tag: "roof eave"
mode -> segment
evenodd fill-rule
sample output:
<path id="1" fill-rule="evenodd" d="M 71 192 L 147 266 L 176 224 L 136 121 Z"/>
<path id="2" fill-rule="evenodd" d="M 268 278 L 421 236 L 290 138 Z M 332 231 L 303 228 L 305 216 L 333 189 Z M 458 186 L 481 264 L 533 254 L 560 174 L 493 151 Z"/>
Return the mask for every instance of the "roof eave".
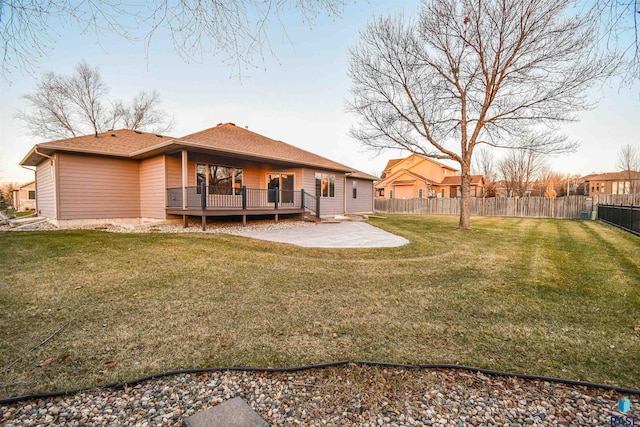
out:
<path id="1" fill-rule="evenodd" d="M 187 147 L 200 149 L 212 153 L 232 156 L 249 160 L 260 161 L 268 160 L 268 161 L 280 164 L 304 167 L 348 173 L 358 172 L 352 168 L 339 164 L 335 162 L 337 167 L 334 167 L 301 161 L 287 159 L 271 156 L 248 154 L 239 150 L 223 149 L 216 149 L 204 144 L 181 140 L 175 140 L 171 142 L 178 148 L 182 146 Z"/>

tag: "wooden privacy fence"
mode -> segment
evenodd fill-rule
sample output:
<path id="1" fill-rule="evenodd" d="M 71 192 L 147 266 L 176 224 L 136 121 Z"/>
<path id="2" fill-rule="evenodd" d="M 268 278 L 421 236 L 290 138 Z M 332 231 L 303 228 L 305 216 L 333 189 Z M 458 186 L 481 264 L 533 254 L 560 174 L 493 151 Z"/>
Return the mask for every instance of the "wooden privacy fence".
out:
<path id="1" fill-rule="evenodd" d="M 590 218 L 599 203 L 606 204 L 632 204 L 632 195 L 594 196 L 573 196 L 554 198 L 535 197 L 509 198 L 503 197 L 481 198 L 471 198 L 471 215 L 482 216 L 507 216 L 530 217 L 566 218 Z M 423 214 L 460 214 L 460 199 L 454 198 L 417 198 L 415 199 L 375 199 L 375 211 L 382 213 Z"/>

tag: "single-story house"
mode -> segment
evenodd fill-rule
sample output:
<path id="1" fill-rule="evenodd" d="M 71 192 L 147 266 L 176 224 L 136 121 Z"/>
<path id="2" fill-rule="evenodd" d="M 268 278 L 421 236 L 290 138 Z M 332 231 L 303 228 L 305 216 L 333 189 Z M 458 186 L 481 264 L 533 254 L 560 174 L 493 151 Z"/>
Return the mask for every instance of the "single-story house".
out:
<path id="1" fill-rule="evenodd" d="M 461 178 L 459 170 L 428 158 L 417 154 L 412 154 L 405 158 L 389 160 L 382 174 L 380 181 L 375 184 L 375 197 L 382 199 L 406 199 L 436 197 L 443 198 L 455 198 L 460 196 Z M 481 197 L 483 193 L 484 181 L 482 175 L 472 175 L 471 180 L 471 197 Z"/>
<path id="2" fill-rule="evenodd" d="M 135 224 L 182 219 L 186 226 L 188 217 L 201 217 L 204 227 L 207 217 L 241 215 L 244 221 L 251 215 L 282 214 L 307 214 L 319 219 L 349 213 L 373 212 L 373 182 L 376 177 L 280 141 L 274 140 L 230 123 L 226 123 L 180 138 L 176 138 L 124 129 L 38 144 L 33 147 L 20 164 L 35 167 L 37 207 L 38 215 L 49 218 L 54 224 L 89 224 L 94 223 Z"/>
<path id="3" fill-rule="evenodd" d="M 21 211 L 36 210 L 36 189 L 35 180 L 28 183 L 13 189 L 12 192 L 12 205 L 16 211 Z"/>

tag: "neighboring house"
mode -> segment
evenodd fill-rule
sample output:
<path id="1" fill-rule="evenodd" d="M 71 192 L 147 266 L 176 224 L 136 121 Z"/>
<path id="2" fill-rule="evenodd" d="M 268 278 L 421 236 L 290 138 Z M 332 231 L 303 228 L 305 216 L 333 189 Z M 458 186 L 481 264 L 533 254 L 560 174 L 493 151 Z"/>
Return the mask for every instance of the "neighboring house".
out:
<path id="1" fill-rule="evenodd" d="M 417 154 L 412 154 L 406 158 L 389 160 L 379 182 L 375 183 L 375 198 L 393 199 L 391 198 L 405 199 L 435 197 L 455 198 L 460 196 L 461 179 L 459 170 Z M 481 197 L 483 193 L 484 181 L 482 175 L 473 175 L 471 182 L 471 197 Z"/>
<path id="2" fill-rule="evenodd" d="M 585 176 L 580 179 L 584 186 L 584 194 L 589 196 L 600 195 L 616 195 L 631 194 L 640 190 L 640 171 L 626 171 L 605 173 L 599 174 L 593 174 Z"/>
<path id="3" fill-rule="evenodd" d="M 36 210 L 36 186 L 35 181 L 33 181 L 16 188 L 12 192 L 12 205 L 16 211 Z"/>
<path id="4" fill-rule="evenodd" d="M 180 138 L 174 138 L 129 130 L 120 130 L 38 144 L 22 159 L 21 166 L 35 166 L 38 209 L 38 214 L 57 223 L 91 223 L 108 221 L 113 223 L 136 224 L 182 218 L 186 225 L 187 217 L 201 217 L 204 225 L 207 217 L 241 215 L 244 221 L 250 215 L 311 213 L 322 218 L 347 213 L 373 212 L 373 181 L 377 178 L 288 144 L 268 138 L 230 123 L 226 123 Z"/>

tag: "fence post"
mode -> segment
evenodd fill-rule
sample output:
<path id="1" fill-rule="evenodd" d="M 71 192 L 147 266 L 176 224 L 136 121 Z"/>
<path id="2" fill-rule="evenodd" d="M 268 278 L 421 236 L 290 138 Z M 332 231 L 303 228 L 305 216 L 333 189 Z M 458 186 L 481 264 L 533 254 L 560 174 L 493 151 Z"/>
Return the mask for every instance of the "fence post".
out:
<path id="1" fill-rule="evenodd" d="M 304 209 L 305 207 L 305 192 L 303 188 L 301 191 L 301 208 Z"/>

